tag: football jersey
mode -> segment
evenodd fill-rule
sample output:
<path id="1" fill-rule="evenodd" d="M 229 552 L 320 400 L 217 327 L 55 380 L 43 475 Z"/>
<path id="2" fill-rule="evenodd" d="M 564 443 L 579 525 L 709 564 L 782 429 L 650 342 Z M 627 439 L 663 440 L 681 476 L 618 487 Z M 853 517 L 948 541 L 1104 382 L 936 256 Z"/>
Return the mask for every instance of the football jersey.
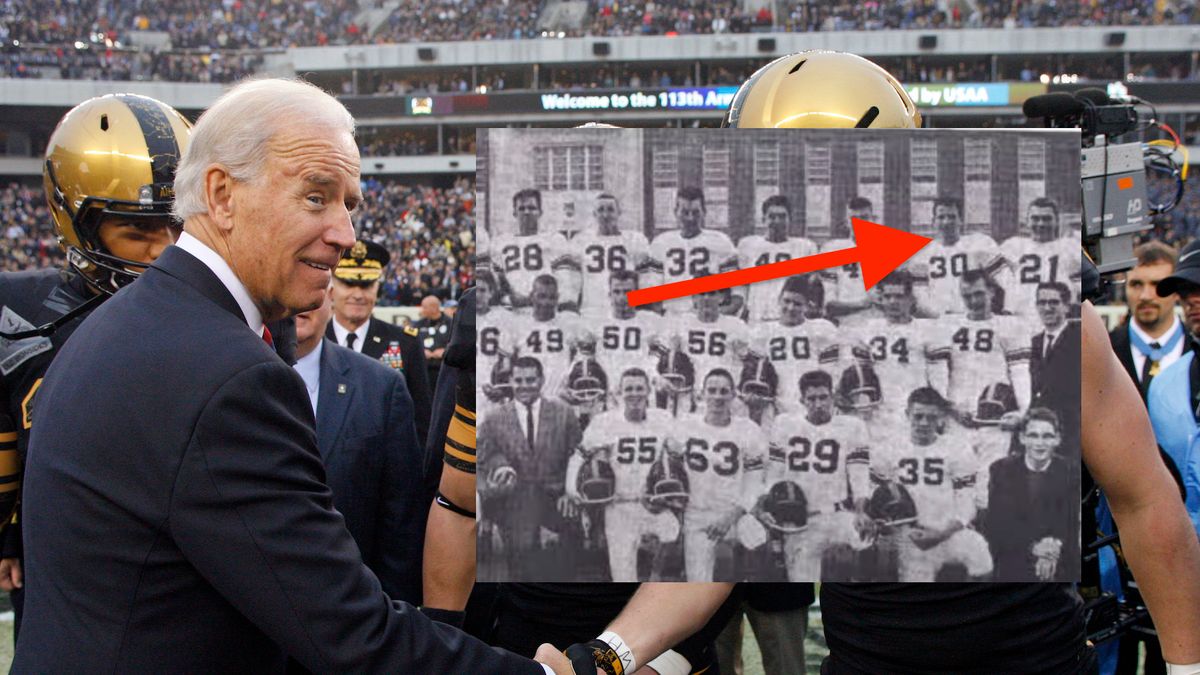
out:
<path id="1" fill-rule="evenodd" d="M 512 312 L 503 308 L 493 307 L 486 312 L 477 314 L 478 328 L 476 366 L 479 384 L 492 384 L 494 370 L 502 355 L 512 356 L 516 345 L 513 335 L 516 325 L 517 316 Z"/>
<path id="2" fill-rule="evenodd" d="M 636 270 L 639 262 L 648 255 L 649 246 L 647 238 L 639 232 L 625 230 L 616 235 L 606 236 L 593 232 L 577 234 L 571 241 L 572 249 L 581 257 L 582 283 L 582 312 L 607 312 L 611 306 L 609 298 L 609 276 L 612 271 Z"/>
<path id="3" fill-rule="evenodd" d="M 794 411 L 799 409 L 799 378 L 806 372 L 820 368 L 819 358 L 821 351 L 838 341 L 838 329 L 829 321 L 822 319 L 810 319 L 797 326 L 786 326 L 776 320 L 752 328 L 752 348 L 758 353 L 765 355 L 775 367 L 779 380 L 779 390 L 776 398 L 783 408 Z"/>
<path id="4" fill-rule="evenodd" d="M 663 410 L 649 408 L 645 420 L 638 422 L 627 421 L 623 410 L 610 410 L 593 418 L 584 433 L 582 445 L 587 451 L 602 445 L 608 447 L 608 458 L 615 474 L 617 499 L 636 500 L 642 498 L 651 468 L 664 450 L 664 441 L 671 436 L 675 420 Z"/>
<path id="5" fill-rule="evenodd" d="M 491 257 L 493 268 L 503 272 L 514 293 L 525 298 L 530 294 L 534 279 L 544 274 L 553 275 L 558 282 L 559 302 L 571 302 L 579 290 L 578 272 L 579 259 L 569 241 L 559 233 L 540 233 L 534 235 L 497 238 L 492 242 Z"/>
<path id="6" fill-rule="evenodd" d="M 963 409 L 974 410 L 980 395 L 985 387 L 994 383 L 1007 383 L 1017 388 L 1011 376 L 1011 368 L 1019 364 L 1027 367 L 1031 356 L 1031 337 L 1028 331 L 1027 319 L 1010 315 L 994 316 L 980 320 L 972 320 L 963 315 L 949 315 L 937 320 L 942 333 L 930 344 L 929 360 L 945 360 L 948 367 L 948 399 Z M 1018 392 L 1018 401 L 1027 400 L 1026 392 Z"/>
<path id="7" fill-rule="evenodd" d="M 627 368 L 640 367 L 653 379 L 659 357 L 651 353 L 650 348 L 662 326 L 663 320 L 661 316 L 648 312 L 636 312 L 632 318 L 619 320 L 608 313 L 603 315 L 585 314 L 580 322 L 595 339 L 597 360 L 608 375 L 610 390 L 616 390 L 621 375 Z"/>
<path id="8" fill-rule="evenodd" d="M 865 345 L 871 357 L 874 369 L 880 381 L 884 404 L 891 409 L 904 408 L 909 394 L 915 389 L 928 384 L 927 363 L 928 342 L 938 337 L 938 323 L 934 320 L 915 318 L 907 323 L 892 323 L 882 317 L 869 317 L 846 325 L 845 329 L 856 341 Z"/>
<path id="9" fill-rule="evenodd" d="M 1004 242 L 1001 248 L 1004 256 L 1014 267 L 1015 285 L 1006 289 L 1006 310 L 1026 316 L 1036 316 L 1036 289 L 1039 283 L 1050 282 L 1061 282 L 1072 288 L 1074 276 L 1078 276 L 1081 257 L 1079 251 L 1080 244 L 1078 239 L 1073 240 L 1061 238 L 1046 243 L 1038 242 L 1028 237 L 1013 237 Z"/>
<path id="10" fill-rule="evenodd" d="M 519 356 L 530 356 L 538 359 L 542 364 L 545 381 L 543 390 L 546 395 L 558 394 L 562 391 L 573 356 L 573 349 L 578 339 L 581 328 L 581 323 L 579 317 L 568 314 L 559 314 L 551 320 L 546 322 L 534 321 L 522 316 L 523 322 L 514 326 L 514 330 L 507 333 L 512 352 Z"/>
<path id="11" fill-rule="evenodd" d="M 826 304 L 833 302 L 854 305 L 862 304 L 867 302 L 867 294 L 864 287 L 858 262 L 821 271 L 821 276 L 824 286 Z M 827 240 L 820 248 L 821 253 L 855 247 L 855 242 L 851 237 Z"/>
<path id="12" fill-rule="evenodd" d="M 760 235 L 751 235 L 741 239 L 737 246 L 740 268 L 745 268 L 779 262 L 808 256 L 817 252 L 817 244 L 806 238 L 789 238 L 783 242 L 772 242 Z M 786 279 L 782 278 L 755 283 L 748 286 L 747 309 L 748 320 L 751 324 L 779 319 L 778 297 Z"/>
<path id="13" fill-rule="evenodd" d="M 662 283 L 670 283 L 730 270 L 737 267 L 738 262 L 736 249 L 728 236 L 719 231 L 704 229 L 696 237 L 686 238 L 677 230 L 664 232 L 655 237 L 650 246 L 650 257 L 662 271 Z M 667 313 L 674 315 L 692 313 L 692 302 L 689 297 L 664 302 Z"/>
<path id="14" fill-rule="evenodd" d="M 722 427 L 709 424 L 699 415 L 677 421 L 676 427 L 681 432 L 687 467 L 690 494 L 688 508 L 706 511 L 721 511 L 740 505 L 749 510 L 763 490 L 761 480 L 767 441 L 762 429 L 747 418 L 733 417 L 729 425 Z"/>
<path id="15" fill-rule="evenodd" d="M 965 309 L 962 301 L 960 278 L 968 269 L 982 265 L 1002 288 L 1011 288 L 1011 271 L 1005 264 L 999 246 L 990 236 L 978 233 L 964 234 L 954 245 L 947 245 L 935 240 L 916 253 L 903 267 L 929 283 L 922 304 L 936 313 L 964 313 Z"/>
<path id="16" fill-rule="evenodd" d="M 884 479 L 894 480 L 907 489 L 915 504 L 919 525 L 928 528 L 944 528 L 954 519 L 959 518 L 959 504 L 956 500 L 956 490 L 969 490 L 970 499 L 974 498 L 977 460 L 968 438 L 963 433 L 953 432 L 938 437 L 932 444 L 925 446 L 916 445 L 907 435 L 897 435 L 893 442 L 875 447 L 870 459 L 872 474 Z"/>
<path id="17" fill-rule="evenodd" d="M 861 420 L 851 416 L 835 415 L 826 424 L 816 425 L 809 421 L 803 413 L 792 413 L 776 419 L 771 439 L 764 483 L 767 488 L 781 480 L 792 480 L 803 489 L 809 512 L 833 513 L 836 504 L 843 502 L 850 496 L 850 481 L 847 466 L 854 463 L 864 464 L 868 462 L 867 431 Z"/>
<path id="18" fill-rule="evenodd" d="M 741 371 L 741 363 L 735 352 L 735 344 L 740 343 L 748 346 L 749 330 L 744 322 L 727 315 L 718 315 L 716 321 L 708 323 L 693 319 L 688 320 L 685 326 L 666 332 L 679 337 L 682 351 L 691 359 L 696 377 L 697 390 L 702 386 L 704 377 L 714 368 L 725 368 L 736 379 Z"/>

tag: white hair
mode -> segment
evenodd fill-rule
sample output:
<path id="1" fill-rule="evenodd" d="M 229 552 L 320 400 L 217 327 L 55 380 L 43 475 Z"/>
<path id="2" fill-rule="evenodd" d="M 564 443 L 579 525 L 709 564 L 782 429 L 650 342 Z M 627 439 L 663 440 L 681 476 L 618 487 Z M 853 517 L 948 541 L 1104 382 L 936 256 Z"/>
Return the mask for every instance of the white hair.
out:
<path id="1" fill-rule="evenodd" d="M 203 177 L 210 166 L 218 164 L 226 168 L 235 180 L 248 182 L 260 177 L 268 152 L 267 146 L 273 137 L 287 125 L 297 123 L 327 127 L 354 134 L 354 119 L 347 109 L 334 98 L 317 87 L 301 80 L 270 78 L 243 81 L 222 95 L 202 114 L 193 129 L 189 146 L 180 161 L 175 178 L 175 198 L 173 213 L 180 220 L 209 212 Z"/>

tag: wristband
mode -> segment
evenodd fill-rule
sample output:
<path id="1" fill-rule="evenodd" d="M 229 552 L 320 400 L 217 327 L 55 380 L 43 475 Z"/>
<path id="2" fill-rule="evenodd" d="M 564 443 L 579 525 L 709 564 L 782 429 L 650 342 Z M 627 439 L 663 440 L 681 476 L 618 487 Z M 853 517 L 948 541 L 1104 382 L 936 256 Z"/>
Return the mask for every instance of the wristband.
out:
<path id="1" fill-rule="evenodd" d="M 1200 675 L 1200 662 L 1183 665 L 1169 663 L 1165 663 L 1167 675 Z"/>
<path id="2" fill-rule="evenodd" d="M 613 651 L 619 660 L 623 672 L 632 675 L 637 669 L 637 664 L 631 649 L 626 644 L 621 637 L 614 632 L 610 631 L 604 631 L 597 639 L 607 644 Z"/>
<path id="3" fill-rule="evenodd" d="M 645 665 L 655 670 L 660 675 L 689 675 L 692 671 L 691 664 L 684 656 L 673 650 L 668 650 L 646 664 Z"/>
<path id="4" fill-rule="evenodd" d="M 616 653 L 608 644 L 597 639 L 594 639 L 586 643 L 577 643 L 570 646 L 564 652 L 570 662 L 575 675 L 595 675 L 597 668 L 606 675 L 625 675 L 621 660 Z"/>

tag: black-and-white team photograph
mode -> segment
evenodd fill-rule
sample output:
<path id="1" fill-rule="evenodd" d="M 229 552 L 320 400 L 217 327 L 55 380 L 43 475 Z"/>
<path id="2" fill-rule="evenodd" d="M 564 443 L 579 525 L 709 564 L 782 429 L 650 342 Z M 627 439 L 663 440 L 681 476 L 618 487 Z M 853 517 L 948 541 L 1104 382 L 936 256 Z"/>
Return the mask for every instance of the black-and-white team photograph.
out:
<path id="1" fill-rule="evenodd" d="M 816 130 L 592 129 L 480 129 L 477 166 L 478 436 L 478 580 L 483 581 L 1070 581 L 1079 579 L 1080 482 L 1080 177 L 1078 132 L 1065 130 Z M 933 241 L 867 291 L 857 263 L 632 308 L 626 294 L 637 289 L 854 247 L 853 217 L 929 237 Z"/>

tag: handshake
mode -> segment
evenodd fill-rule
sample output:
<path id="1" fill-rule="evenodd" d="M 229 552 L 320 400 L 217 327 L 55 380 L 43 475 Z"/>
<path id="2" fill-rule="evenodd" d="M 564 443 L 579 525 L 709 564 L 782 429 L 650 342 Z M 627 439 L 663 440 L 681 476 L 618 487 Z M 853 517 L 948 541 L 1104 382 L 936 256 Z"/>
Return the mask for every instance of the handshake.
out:
<path id="1" fill-rule="evenodd" d="M 639 668 L 632 651 L 616 633 L 607 630 L 597 638 L 585 643 L 575 643 L 562 652 L 550 644 L 541 644 L 535 656 L 535 660 L 549 667 L 557 675 L 685 675 L 691 672 L 691 663 L 676 651 L 669 650 Z"/>

